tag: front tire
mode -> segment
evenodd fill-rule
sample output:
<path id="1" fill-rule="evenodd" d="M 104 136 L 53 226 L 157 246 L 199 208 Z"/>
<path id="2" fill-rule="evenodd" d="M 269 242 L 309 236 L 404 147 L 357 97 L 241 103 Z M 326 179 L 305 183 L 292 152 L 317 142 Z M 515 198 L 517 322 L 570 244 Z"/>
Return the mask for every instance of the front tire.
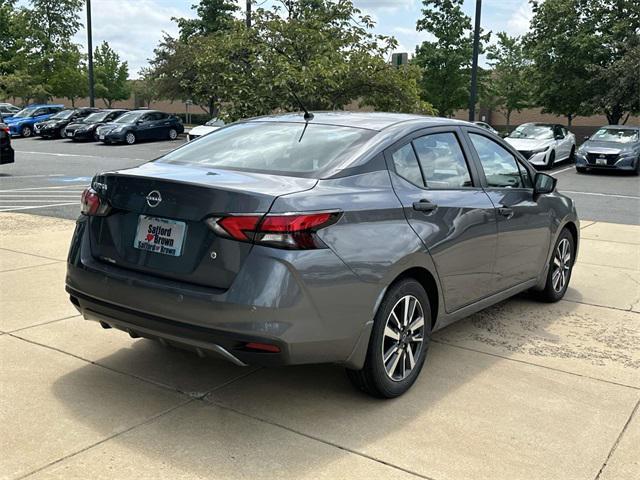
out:
<path id="1" fill-rule="evenodd" d="M 575 258 L 575 241 L 571 233 L 566 227 L 561 233 L 555 244 L 547 275 L 545 286 L 537 295 L 540 300 L 551 303 L 556 302 L 563 298 L 569 285 Z"/>
<path id="2" fill-rule="evenodd" d="M 548 170 L 549 169 L 551 169 L 554 167 L 555 161 L 555 151 L 551 151 L 547 165 Z"/>
<path id="3" fill-rule="evenodd" d="M 131 145 L 135 144 L 136 140 L 137 140 L 135 134 L 132 132 L 127 132 L 127 134 L 125 136 L 125 143 L 129 145 Z"/>
<path id="4" fill-rule="evenodd" d="M 25 138 L 31 137 L 33 133 L 31 127 L 27 126 L 23 126 L 21 130 L 21 136 Z"/>
<path id="5" fill-rule="evenodd" d="M 416 380 L 424 364 L 431 334 L 431 311 L 428 297 L 422 285 L 412 278 L 405 278 L 390 286 L 376 314 L 364 366 L 361 370 L 347 369 L 347 376 L 356 387 L 372 396 L 383 398 L 394 398 L 406 392 Z"/>
<path id="6" fill-rule="evenodd" d="M 574 163 L 575 161 L 575 146 L 572 146 L 568 159 L 570 163 Z"/>
<path id="7" fill-rule="evenodd" d="M 587 168 L 585 167 L 576 167 L 577 174 L 578 173 L 585 173 L 587 172 Z"/>
<path id="8" fill-rule="evenodd" d="M 66 134 L 65 127 L 61 127 L 59 131 L 59 137 L 63 139 L 66 138 L 67 135 Z"/>

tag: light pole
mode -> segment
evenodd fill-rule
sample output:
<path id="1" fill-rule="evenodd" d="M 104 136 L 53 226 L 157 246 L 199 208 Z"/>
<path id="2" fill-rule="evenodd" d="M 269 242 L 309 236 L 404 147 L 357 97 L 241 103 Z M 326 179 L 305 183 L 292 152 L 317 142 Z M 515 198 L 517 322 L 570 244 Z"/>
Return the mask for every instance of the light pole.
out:
<path id="1" fill-rule="evenodd" d="M 90 107 L 95 107 L 94 83 L 93 70 L 93 61 L 92 38 L 92 33 L 91 10 L 91 0 L 86 0 L 87 20 L 88 51 L 88 71 L 89 93 L 89 97 Z"/>
<path id="2" fill-rule="evenodd" d="M 471 83 L 469 105 L 469 121 L 475 121 L 475 108 L 477 92 L 477 72 L 478 66 L 479 44 L 480 30 L 481 8 L 482 0 L 476 0 L 475 21 L 472 64 L 471 77 Z"/>
<path id="3" fill-rule="evenodd" d="M 247 28 L 251 28 L 251 6 L 252 0 L 246 0 L 246 24 Z"/>

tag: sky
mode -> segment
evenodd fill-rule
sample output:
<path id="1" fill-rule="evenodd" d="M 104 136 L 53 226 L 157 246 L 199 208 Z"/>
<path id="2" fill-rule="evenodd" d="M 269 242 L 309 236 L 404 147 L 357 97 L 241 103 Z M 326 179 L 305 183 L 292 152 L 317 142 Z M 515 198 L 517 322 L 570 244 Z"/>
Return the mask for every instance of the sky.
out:
<path id="1" fill-rule="evenodd" d="M 171 35 L 177 35 L 177 26 L 171 17 L 194 17 L 194 12 L 190 6 L 198 0 L 92 0 L 93 46 L 106 40 L 124 61 L 128 61 L 130 77 L 136 78 L 140 69 L 145 66 L 153 55 L 153 50 L 165 32 Z M 398 52 L 414 52 L 416 45 L 429 38 L 428 34 L 415 31 L 416 22 L 420 15 L 422 2 L 418 0 L 353 0 L 354 5 L 373 18 L 376 23 L 374 31 L 381 34 L 395 36 L 399 43 Z M 481 23 L 483 29 L 494 32 L 505 31 L 511 35 L 523 35 L 528 29 L 531 12 L 528 0 L 483 0 Z M 463 10 L 473 19 L 475 11 L 475 0 L 465 0 Z M 75 37 L 76 42 L 86 47 L 86 32 L 83 28 Z M 268 6 L 274 0 L 257 0 L 257 6 Z M 81 17 L 84 23 L 85 15 L 84 11 Z M 484 59 L 480 58 L 480 64 L 484 65 Z M 244 5 L 244 0 L 235 0 Z"/>

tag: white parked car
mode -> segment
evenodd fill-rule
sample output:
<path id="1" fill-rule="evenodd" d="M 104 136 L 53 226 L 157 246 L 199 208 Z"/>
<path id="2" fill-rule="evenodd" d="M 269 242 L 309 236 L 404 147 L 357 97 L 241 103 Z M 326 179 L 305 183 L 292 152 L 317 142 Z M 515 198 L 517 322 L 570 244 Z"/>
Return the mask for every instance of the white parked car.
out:
<path id="1" fill-rule="evenodd" d="M 216 118 L 212 118 L 203 125 L 200 125 L 191 129 L 187 134 L 187 140 L 190 141 L 194 139 L 216 130 L 220 128 L 225 125 L 224 121 L 220 119 Z"/>
<path id="2" fill-rule="evenodd" d="M 558 124 L 536 123 L 526 123 L 517 127 L 505 140 L 509 143 L 525 157 L 533 166 L 552 168 L 555 162 L 566 160 L 573 160 L 576 148 L 576 144 L 575 135 L 567 130 L 564 126 Z"/>
<path id="3" fill-rule="evenodd" d="M 474 121 L 473 123 L 478 126 L 496 135 L 499 135 L 499 132 L 487 123 L 486 122 L 478 121 Z"/>

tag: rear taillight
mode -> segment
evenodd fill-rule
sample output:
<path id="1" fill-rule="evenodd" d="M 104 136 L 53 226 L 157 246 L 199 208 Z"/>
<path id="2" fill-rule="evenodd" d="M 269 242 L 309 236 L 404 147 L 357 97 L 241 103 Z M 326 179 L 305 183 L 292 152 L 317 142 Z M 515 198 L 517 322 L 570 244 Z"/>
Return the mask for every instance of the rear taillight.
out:
<path id="1" fill-rule="evenodd" d="M 0 126 L 0 130 L 4 131 L 5 133 L 10 134 L 10 128 L 7 126 Z"/>
<path id="2" fill-rule="evenodd" d="M 317 231 L 337 222 L 340 217 L 341 212 L 315 212 L 311 213 L 253 215 L 233 215 L 222 217 L 212 217 L 205 221 L 213 231 L 220 236 L 241 241 L 288 249 L 308 249 L 323 248 L 327 246 L 317 237 Z"/>
<path id="3" fill-rule="evenodd" d="M 108 214 L 111 208 L 107 201 L 100 198 L 96 191 L 91 188 L 88 188 L 83 191 L 81 198 L 81 213 L 90 216 L 104 216 Z"/>

